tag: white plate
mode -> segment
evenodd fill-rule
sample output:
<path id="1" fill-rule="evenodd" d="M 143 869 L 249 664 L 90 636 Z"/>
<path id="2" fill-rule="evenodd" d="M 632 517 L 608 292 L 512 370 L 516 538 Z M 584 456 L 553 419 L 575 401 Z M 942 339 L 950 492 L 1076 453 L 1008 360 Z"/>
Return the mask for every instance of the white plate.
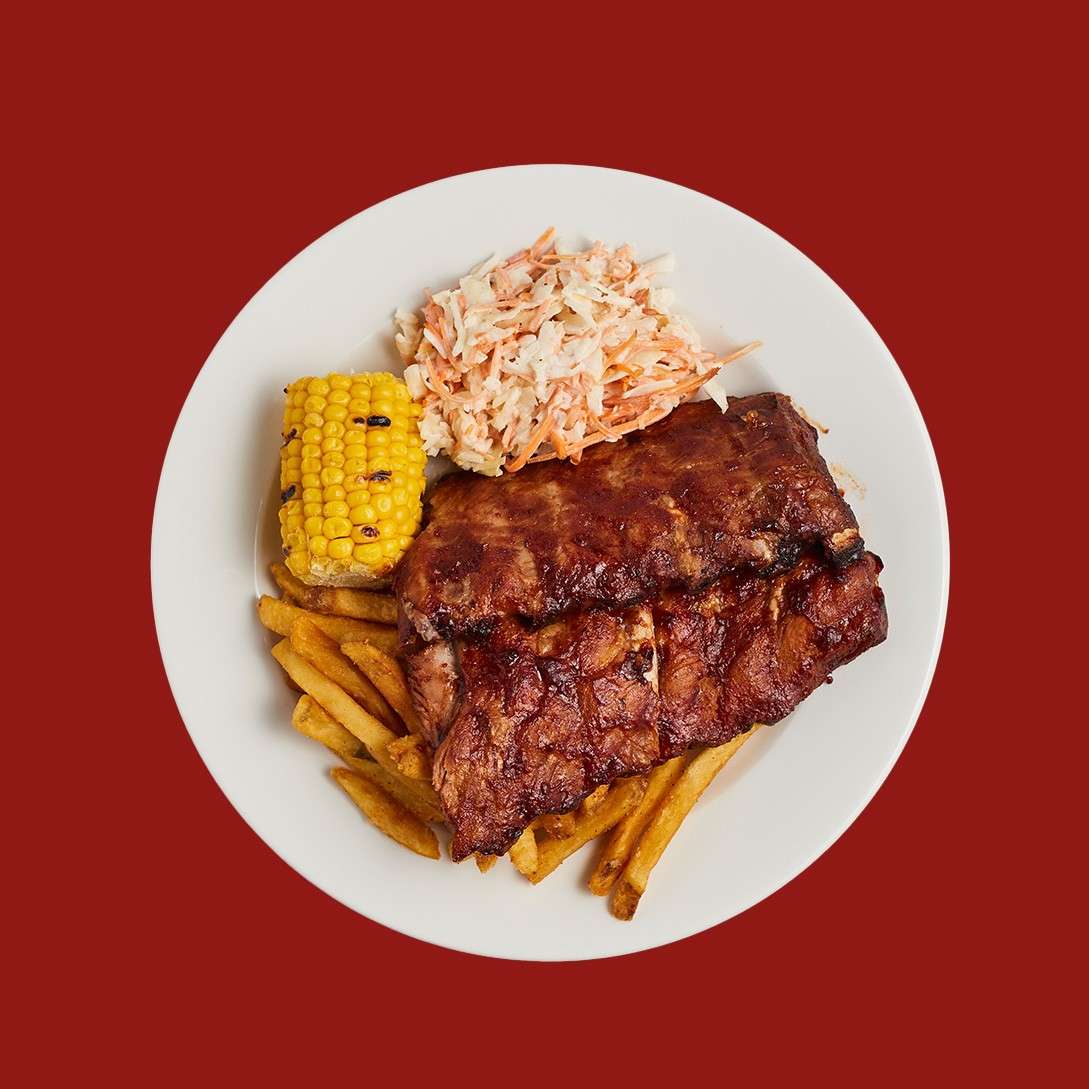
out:
<path id="1" fill-rule="evenodd" d="M 162 655 L 179 710 L 210 773 L 246 821 L 289 865 L 341 903 L 398 931 L 455 949 L 501 957 L 570 961 L 628 953 L 683 938 L 742 912 L 803 871 L 848 827 L 884 780 L 919 714 L 938 655 L 947 601 L 948 541 L 941 481 L 925 426 L 905 379 L 872 327 L 842 291 L 803 254 L 753 219 L 706 196 L 646 176 L 576 166 L 528 166 L 485 171 L 432 183 L 374 206 L 321 237 L 278 272 L 240 312 L 205 363 L 181 412 L 163 467 L 151 540 L 154 608 Z M 531 887 L 505 862 L 483 876 L 473 866 L 418 859 L 370 828 L 325 773 L 332 758 L 289 726 L 293 699 L 266 650 L 272 641 L 255 620 L 253 596 L 271 589 L 264 567 L 277 553 L 270 500 L 276 475 L 282 385 L 305 373 L 398 368 L 389 326 L 394 307 L 418 305 L 424 287 L 443 288 L 490 252 L 516 251 L 553 223 L 564 241 L 631 242 L 642 258 L 673 251 L 678 304 L 715 350 L 758 337 L 766 346 L 728 372 L 733 392 L 783 390 L 831 430 L 820 443 L 828 463 L 846 467 L 866 489 L 847 488 L 869 546 L 884 558 L 890 639 L 840 671 L 787 720 L 749 743 L 707 792 L 658 866 L 635 921 L 619 923 L 583 887 L 591 850 L 576 856 L 539 887 Z"/>

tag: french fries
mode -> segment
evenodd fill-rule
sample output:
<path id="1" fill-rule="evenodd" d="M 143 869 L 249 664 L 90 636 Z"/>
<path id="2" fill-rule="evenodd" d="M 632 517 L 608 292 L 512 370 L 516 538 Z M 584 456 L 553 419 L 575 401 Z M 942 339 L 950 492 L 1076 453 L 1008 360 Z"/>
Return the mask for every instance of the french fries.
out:
<path id="1" fill-rule="evenodd" d="M 424 740 L 417 735 L 408 734 L 403 737 L 395 737 L 387 743 L 386 752 L 398 770 L 409 779 L 430 782 L 432 773 L 431 758 Z"/>
<path id="2" fill-rule="evenodd" d="M 284 594 L 303 607 L 321 613 L 330 614 L 388 625 L 395 625 L 397 620 L 397 609 L 395 600 L 391 595 L 356 589 L 309 586 L 297 578 L 281 563 L 270 564 L 270 573 Z"/>
<path id="3" fill-rule="evenodd" d="M 477 869 L 482 873 L 487 873 L 495 864 L 498 860 L 498 857 L 494 855 L 485 855 L 477 854 L 474 856 Z"/>
<path id="4" fill-rule="evenodd" d="M 617 824 L 603 847 L 588 883 L 591 892 L 600 896 L 606 895 L 613 886 L 630 855 L 633 848 L 659 804 L 683 771 L 685 759 L 679 756 L 653 769 L 647 776 L 647 789 L 639 804 Z"/>
<path id="5" fill-rule="evenodd" d="M 341 645 L 341 650 L 359 669 L 402 719 L 410 733 L 420 734 L 420 724 L 414 708 L 404 671 L 397 661 L 378 647 L 366 642 L 346 642 Z"/>
<path id="6" fill-rule="evenodd" d="M 323 632 L 306 616 L 299 616 L 292 624 L 289 637 L 293 649 L 331 680 L 336 683 L 361 706 L 396 732 L 400 733 L 403 729 L 401 720 L 368 678 L 363 675 L 341 651 L 341 645 Z M 349 644 L 362 647 L 367 644 Z"/>
<path id="7" fill-rule="evenodd" d="M 424 823 L 405 809 L 376 785 L 355 771 L 347 768 L 335 767 L 329 773 L 366 817 L 381 831 L 392 839 L 418 854 L 427 858 L 438 859 L 440 855 L 437 838 L 432 830 Z"/>
<path id="8" fill-rule="evenodd" d="M 303 695 L 297 703 L 292 716 L 292 724 L 303 735 L 322 744 L 339 757 L 352 769 L 374 783 L 422 821 L 441 823 L 445 818 L 437 797 L 428 784 L 412 781 L 389 771 L 370 758 L 365 748 L 357 738 L 342 726 L 308 695 Z"/>
<path id="9" fill-rule="evenodd" d="M 391 627 L 345 617 L 328 615 L 303 609 L 286 601 L 266 596 L 260 598 L 257 605 L 258 617 L 263 626 L 281 636 L 289 636 L 292 623 L 301 615 L 307 617 L 320 629 L 339 643 L 351 641 L 372 643 L 391 654 L 396 652 L 397 642 L 396 630 Z"/>
<path id="10" fill-rule="evenodd" d="M 645 789 L 645 780 L 641 777 L 619 780 L 613 785 L 603 801 L 592 813 L 579 815 L 575 822 L 575 828 L 571 835 L 563 839 L 549 838 L 537 844 L 537 866 L 530 878 L 532 884 L 537 884 L 551 873 L 568 857 L 587 843 L 610 829 L 639 803 Z"/>
<path id="11" fill-rule="evenodd" d="M 286 638 L 272 648 L 272 654 L 297 684 L 343 726 L 362 742 L 375 760 L 392 772 L 399 772 L 399 767 L 386 750 L 390 742 L 397 740 L 397 736 L 381 721 L 361 707 L 338 685 L 323 674 L 293 649 Z"/>
<path id="12" fill-rule="evenodd" d="M 535 874 L 538 866 L 538 851 L 536 839 L 532 827 L 528 827 L 510 849 L 509 856 L 516 870 L 524 876 L 531 877 Z"/>
<path id="13" fill-rule="evenodd" d="M 650 874 L 682 822 L 712 780 L 745 742 L 760 728 L 755 724 L 749 731 L 720 746 L 703 750 L 691 759 L 662 801 L 637 843 L 615 886 L 609 909 L 617 919 L 631 920 L 647 887 Z"/>

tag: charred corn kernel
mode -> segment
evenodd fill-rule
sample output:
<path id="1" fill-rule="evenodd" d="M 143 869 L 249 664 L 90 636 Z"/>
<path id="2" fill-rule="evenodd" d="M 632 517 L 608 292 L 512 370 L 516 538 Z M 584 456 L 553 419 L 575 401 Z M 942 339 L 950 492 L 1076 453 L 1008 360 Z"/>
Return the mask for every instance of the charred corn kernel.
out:
<path id="1" fill-rule="evenodd" d="M 422 518 L 425 458 L 419 433 L 419 411 L 403 382 L 385 373 L 302 378 L 285 389 L 280 470 L 280 516 L 285 562 L 294 575 L 311 584 L 364 585 L 388 574 L 409 546 Z"/>
<path id="2" fill-rule="evenodd" d="M 329 542 L 328 549 L 328 553 L 329 557 L 335 560 L 346 560 L 351 558 L 353 550 L 353 542 L 347 538 L 337 538 Z"/>

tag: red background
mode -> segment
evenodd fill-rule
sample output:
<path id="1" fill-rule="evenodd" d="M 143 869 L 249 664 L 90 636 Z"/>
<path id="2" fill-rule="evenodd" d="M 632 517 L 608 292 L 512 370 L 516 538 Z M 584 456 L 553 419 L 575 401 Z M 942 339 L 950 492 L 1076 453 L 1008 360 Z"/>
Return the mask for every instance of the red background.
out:
<path id="1" fill-rule="evenodd" d="M 45 500 L 16 507 L 15 548 L 36 551 L 71 580 L 8 587 L 8 625 L 19 650 L 8 771 L 10 993 L 17 999 L 16 1035 L 42 1079 L 108 1070 L 116 1083 L 219 1076 L 251 1081 L 444 1079 L 457 1069 L 479 1081 L 557 1082 L 630 1077 L 796 1082 L 822 1073 L 846 1082 L 1054 1080 L 1070 1061 L 1080 944 L 1073 926 L 1085 846 L 1066 842 L 1082 792 L 1070 701 L 1056 696 L 1085 643 L 1077 622 L 1080 494 L 1057 478 L 1084 462 L 1079 432 L 1068 427 L 1085 334 L 1057 337 L 1085 285 L 1072 208 L 1075 81 L 1074 33 L 1044 4 L 984 19 L 910 6 L 897 16 L 773 13 L 765 24 L 730 11 L 552 8 L 522 13 L 482 6 L 358 14 L 151 7 L 76 15 L 56 9 L 8 27 L 4 78 L 9 108 L 9 272 L 15 274 L 9 367 L 9 493 Z M 716 196 L 763 221 L 812 256 L 862 307 L 898 359 L 926 415 L 944 477 L 953 539 L 952 595 L 944 649 L 925 712 L 891 777 L 849 832 L 800 878 L 740 918 L 671 947 L 604 963 L 531 965 L 475 959 L 404 938 L 351 913 L 294 875 L 240 820 L 204 770 L 177 715 L 158 659 L 147 576 L 149 526 L 159 467 L 180 404 L 207 353 L 240 307 L 285 261 L 328 228 L 376 201 L 438 176 L 533 160 L 598 163 L 657 175 Z M 38 422 L 42 379 L 47 402 L 66 407 Z"/>

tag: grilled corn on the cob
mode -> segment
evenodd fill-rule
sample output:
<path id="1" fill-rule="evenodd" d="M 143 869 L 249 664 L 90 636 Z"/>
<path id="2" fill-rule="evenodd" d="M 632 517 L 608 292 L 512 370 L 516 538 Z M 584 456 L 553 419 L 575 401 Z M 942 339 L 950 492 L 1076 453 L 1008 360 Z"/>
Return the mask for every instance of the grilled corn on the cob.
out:
<path id="1" fill-rule="evenodd" d="M 281 459 L 281 505 L 279 515 L 285 562 L 292 573 L 310 585 L 363 586 L 382 584 L 410 544 L 420 525 L 425 461 L 418 425 L 421 408 L 413 402 L 404 383 L 386 372 L 301 378 L 286 388 Z"/>

